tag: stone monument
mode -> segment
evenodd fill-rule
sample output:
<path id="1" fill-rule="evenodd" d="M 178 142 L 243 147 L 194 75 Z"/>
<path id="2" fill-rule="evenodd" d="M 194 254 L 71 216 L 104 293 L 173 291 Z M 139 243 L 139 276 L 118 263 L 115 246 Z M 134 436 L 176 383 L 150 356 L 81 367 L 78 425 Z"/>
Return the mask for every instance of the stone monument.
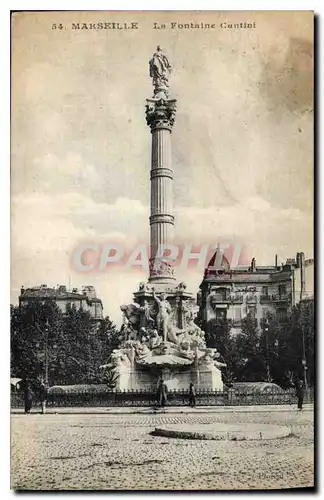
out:
<path id="1" fill-rule="evenodd" d="M 195 301 L 183 282 L 177 282 L 173 266 L 159 258 L 158 251 L 166 245 L 173 243 L 173 234 L 174 218 L 172 211 L 173 196 L 172 192 L 173 174 L 171 155 L 171 136 L 176 114 L 176 100 L 169 97 L 171 66 L 167 57 L 159 46 L 149 62 L 149 71 L 153 84 L 153 96 L 146 101 L 146 120 L 152 135 L 152 147 L 150 177 L 151 187 L 150 226 L 150 273 L 147 282 L 140 283 L 138 289 L 134 294 L 134 304 L 122 305 L 124 340 L 119 349 L 114 351 L 109 368 L 114 370 L 117 390 L 156 389 L 159 379 L 163 378 L 169 389 L 188 389 L 191 381 L 198 389 L 222 390 L 223 386 L 220 369 L 226 365 L 218 362 L 216 349 L 206 349 L 204 332 L 195 324 Z"/>

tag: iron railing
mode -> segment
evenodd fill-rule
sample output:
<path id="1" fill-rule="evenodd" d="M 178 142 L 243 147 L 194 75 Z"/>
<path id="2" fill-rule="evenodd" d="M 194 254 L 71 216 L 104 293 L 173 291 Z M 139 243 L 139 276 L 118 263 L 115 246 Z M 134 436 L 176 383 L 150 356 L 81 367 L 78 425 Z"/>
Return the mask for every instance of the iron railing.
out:
<path id="1" fill-rule="evenodd" d="M 234 303 L 238 303 L 242 304 L 244 300 L 243 294 L 239 295 L 236 295 L 231 298 L 231 301 Z"/>
<path id="2" fill-rule="evenodd" d="M 257 302 L 257 296 L 253 296 L 251 297 L 247 296 L 246 299 L 246 303 L 252 304 L 256 304 Z"/>
<path id="3" fill-rule="evenodd" d="M 49 394 L 47 402 L 48 408 L 63 407 L 152 407 L 156 405 L 157 401 L 157 393 L 149 390 L 145 391 L 110 391 L 99 393 L 79 393 Z M 262 392 L 248 391 L 237 391 L 229 389 L 229 390 L 220 391 L 198 390 L 196 396 L 196 406 L 244 406 L 267 405 L 291 405 L 296 404 L 297 399 L 295 390 L 279 391 L 266 391 Z M 175 390 L 167 393 L 167 406 L 187 406 L 189 403 L 189 391 Z M 23 394 L 14 392 L 11 396 L 11 408 L 20 408 L 24 406 Z M 314 394 L 313 390 L 306 390 L 304 398 L 304 403 L 314 403 Z M 37 398 L 34 403 L 37 405 Z"/>
<path id="4" fill-rule="evenodd" d="M 267 294 L 262 294 L 264 295 L 260 295 L 260 301 L 261 305 L 263 303 L 271 302 L 273 299 L 271 295 Z"/>

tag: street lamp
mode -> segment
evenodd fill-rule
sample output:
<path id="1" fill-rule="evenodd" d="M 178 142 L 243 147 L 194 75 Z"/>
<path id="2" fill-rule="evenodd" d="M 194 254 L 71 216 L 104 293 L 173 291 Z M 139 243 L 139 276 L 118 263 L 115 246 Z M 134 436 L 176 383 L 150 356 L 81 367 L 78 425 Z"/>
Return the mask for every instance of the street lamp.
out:
<path id="1" fill-rule="evenodd" d="M 48 387 L 48 370 L 49 366 L 48 351 L 48 341 L 49 327 L 49 323 L 47 319 L 46 323 L 45 332 L 45 383 Z"/>
<path id="2" fill-rule="evenodd" d="M 269 325 L 267 320 L 265 320 L 264 323 L 264 329 L 266 341 L 266 376 L 267 382 L 271 382 L 270 364 L 269 361 L 269 345 L 268 341 Z"/>
<path id="3" fill-rule="evenodd" d="M 305 342 L 304 329 L 302 325 L 302 342 L 303 356 L 302 361 L 304 376 L 304 382 L 305 388 L 306 390 L 308 386 L 307 381 L 307 370 L 306 353 Z"/>
<path id="4" fill-rule="evenodd" d="M 306 359 L 304 358 L 303 357 L 302 362 L 304 374 L 304 381 L 305 389 L 309 388 L 308 387 L 307 378 L 307 373 L 308 367 L 307 369 Z M 305 352 L 304 355 L 305 357 Z"/>
<path id="5" fill-rule="evenodd" d="M 47 318 L 45 326 L 45 333 L 42 344 L 41 345 L 43 345 L 43 352 L 45 368 L 45 383 L 48 384 L 48 380 L 49 360 L 48 344 L 49 328 L 49 322 Z M 40 343 L 38 341 L 36 344 L 36 348 L 40 348 Z M 40 332 L 40 328 L 38 326 L 38 328 Z"/>

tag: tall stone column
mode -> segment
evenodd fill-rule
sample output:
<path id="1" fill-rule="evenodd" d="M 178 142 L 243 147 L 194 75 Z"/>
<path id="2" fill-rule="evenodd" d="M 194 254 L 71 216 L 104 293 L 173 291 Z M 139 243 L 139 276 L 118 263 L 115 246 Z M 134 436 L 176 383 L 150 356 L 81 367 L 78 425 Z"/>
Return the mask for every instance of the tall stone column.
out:
<path id="1" fill-rule="evenodd" d="M 171 134 L 176 112 L 176 100 L 168 98 L 168 75 L 171 69 L 166 57 L 159 47 L 150 62 L 150 74 L 153 78 L 154 94 L 153 98 L 147 99 L 146 112 L 147 123 L 151 130 L 152 138 L 150 179 L 151 185 L 150 243 L 151 260 L 149 281 L 159 283 L 173 283 L 175 280 L 173 267 L 156 259 L 156 255 L 161 246 L 173 243 L 173 235 L 174 217 L 172 213 L 173 191 L 172 187 L 173 177 L 171 154 Z"/>

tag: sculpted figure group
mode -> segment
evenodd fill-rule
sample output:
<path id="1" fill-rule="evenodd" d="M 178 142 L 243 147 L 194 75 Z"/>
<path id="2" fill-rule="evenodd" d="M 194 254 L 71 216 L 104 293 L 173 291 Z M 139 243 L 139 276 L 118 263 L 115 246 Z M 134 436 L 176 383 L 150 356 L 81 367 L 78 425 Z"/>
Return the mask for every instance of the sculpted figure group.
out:
<path id="1" fill-rule="evenodd" d="M 127 388 L 135 362 L 141 365 L 188 365 L 197 362 L 203 370 L 212 371 L 215 377 L 221 377 L 221 371 L 226 365 L 219 360 L 219 353 L 214 349 L 206 349 L 204 333 L 195 322 L 194 306 L 191 301 L 186 299 L 180 294 L 174 298 L 174 290 L 157 293 L 153 288 L 141 283 L 139 291 L 145 292 L 141 305 L 132 304 L 120 306 L 124 317 L 122 329 L 124 339 L 119 348 L 112 353 L 110 364 L 102 367 L 112 370 L 113 379 L 118 381 L 118 386 Z M 186 288 L 182 285 L 177 290 L 182 291 Z"/>
<path id="2" fill-rule="evenodd" d="M 194 356 L 195 348 L 205 347 L 204 333 L 194 322 L 195 317 L 192 304 L 188 302 L 179 300 L 173 307 L 168 299 L 167 293 L 157 294 L 154 288 L 141 283 L 139 289 L 141 291 L 149 292 L 153 300 L 144 299 L 142 305 L 133 304 L 120 306 L 124 317 L 123 328 L 125 341 L 128 347 L 133 347 L 138 358 L 142 359 L 152 351 L 163 354 L 170 350 L 168 346 L 174 346 L 180 356 L 190 359 Z M 177 289 L 180 290 L 185 290 L 185 286 L 182 282 Z M 180 316 L 180 325 L 178 319 Z"/>

